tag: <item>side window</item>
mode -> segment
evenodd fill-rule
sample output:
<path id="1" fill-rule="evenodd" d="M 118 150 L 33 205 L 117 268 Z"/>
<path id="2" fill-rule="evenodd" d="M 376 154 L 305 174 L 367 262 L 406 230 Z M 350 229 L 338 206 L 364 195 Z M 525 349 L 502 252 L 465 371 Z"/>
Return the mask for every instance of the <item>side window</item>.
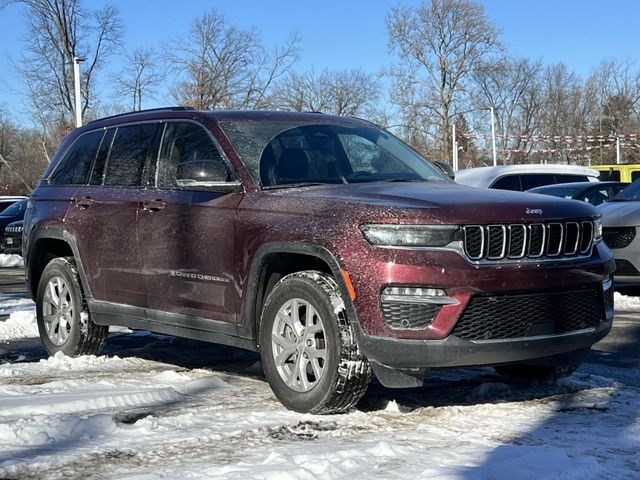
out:
<path id="1" fill-rule="evenodd" d="M 171 123 L 166 125 L 156 175 L 156 185 L 160 188 L 187 188 L 191 185 L 206 186 L 206 183 L 214 183 L 229 182 L 233 179 L 222 155 L 204 128 L 192 123 Z"/>
<path id="2" fill-rule="evenodd" d="M 126 126 L 117 128 L 106 166 L 104 181 L 104 186 L 141 186 L 143 175 L 147 160 L 155 156 L 156 150 L 156 134 L 159 127 L 158 123 Z"/>
<path id="3" fill-rule="evenodd" d="M 631 181 L 633 182 L 640 178 L 640 171 L 636 170 L 631 172 Z M 619 178 L 620 176 L 618 171 L 618 178 L 615 180 L 619 181 Z"/>
<path id="4" fill-rule="evenodd" d="M 106 131 L 97 154 L 91 174 L 89 184 L 92 185 L 101 185 L 103 180 L 105 164 L 112 144 L 116 128 L 111 128 Z"/>
<path id="5" fill-rule="evenodd" d="M 81 135 L 73 144 L 65 155 L 60 164 L 51 177 L 49 183 L 55 185 L 79 185 L 87 183 L 89 174 L 94 160 L 104 134 L 104 130 L 98 130 Z"/>
<path id="6" fill-rule="evenodd" d="M 583 175 L 561 174 L 555 174 L 555 183 L 563 183 L 584 182 L 588 182 L 589 180 L 588 176 Z"/>
<path id="7" fill-rule="evenodd" d="M 525 191 L 532 188 L 540 186 L 548 185 L 557 183 L 554 174 L 528 174 L 526 175 L 522 175 L 521 180 L 522 186 L 522 190 Z"/>
<path id="8" fill-rule="evenodd" d="M 495 189 L 509 190 L 516 191 L 521 191 L 522 189 L 520 183 L 520 177 L 517 175 L 508 175 L 500 178 L 492 184 L 490 188 Z"/>

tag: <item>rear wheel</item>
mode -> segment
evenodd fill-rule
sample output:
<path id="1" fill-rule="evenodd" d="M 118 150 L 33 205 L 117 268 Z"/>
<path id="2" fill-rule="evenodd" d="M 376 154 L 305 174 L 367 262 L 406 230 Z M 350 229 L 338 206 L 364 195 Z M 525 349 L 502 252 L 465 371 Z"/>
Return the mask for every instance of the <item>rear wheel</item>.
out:
<path id="1" fill-rule="evenodd" d="M 37 323 L 41 340 L 45 348 L 50 355 L 61 352 L 69 356 L 76 356 L 88 354 L 99 354 L 106 342 L 108 334 L 108 327 L 96 325 L 91 319 L 87 308 L 74 259 L 70 257 L 55 258 L 48 263 L 44 270 L 39 283 L 36 300 Z"/>
<path id="2" fill-rule="evenodd" d="M 343 301 L 333 278 L 323 272 L 305 271 L 286 276 L 275 285 L 264 304 L 260 332 L 260 349 L 264 373 L 276 397 L 288 408 L 299 412 L 324 414 L 344 412 L 355 405 L 365 392 L 371 376 L 369 362 L 358 351 L 352 327 L 347 319 Z"/>

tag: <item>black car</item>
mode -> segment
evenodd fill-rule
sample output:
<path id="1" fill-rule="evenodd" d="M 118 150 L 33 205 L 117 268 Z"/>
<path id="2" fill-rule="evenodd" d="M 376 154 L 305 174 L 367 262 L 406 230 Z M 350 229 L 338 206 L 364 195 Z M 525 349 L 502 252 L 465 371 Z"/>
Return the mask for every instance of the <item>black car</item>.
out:
<path id="1" fill-rule="evenodd" d="M 4 209 L 4 210 L 0 212 L 0 239 L 2 235 L 6 226 L 11 223 L 23 219 L 24 217 L 27 205 L 27 199 L 17 201 Z"/>
<path id="2" fill-rule="evenodd" d="M 11 223 L 5 228 L 2 243 L 2 249 L 4 253 L 22 255 L 22 242 L 23 220 Z"/>
<path id="3" fill-rule="evenodd" d="M 527 190 L 530 193 L 535 193 L 548 195 L 587 202 L 595 206 L 610 200 L 627 187 L 630 183 L 610 181 L 602 182 L 582 182 L 555 184 L 538 187 Z"/>

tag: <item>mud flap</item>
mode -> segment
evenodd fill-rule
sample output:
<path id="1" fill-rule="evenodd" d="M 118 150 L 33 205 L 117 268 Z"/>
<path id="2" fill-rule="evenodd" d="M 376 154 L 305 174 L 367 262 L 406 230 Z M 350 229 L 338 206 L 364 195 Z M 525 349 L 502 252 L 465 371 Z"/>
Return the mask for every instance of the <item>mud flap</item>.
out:
<path id="1" fill-rule="evenodd" d="M 412 368 L 402 369 L 394 368 L 369 360 L 374 373 L 382 385 L 388 388 L 404 388 L 421 387 L 424 382 L 424 377 L 427 370 L 426 368 Z"/>

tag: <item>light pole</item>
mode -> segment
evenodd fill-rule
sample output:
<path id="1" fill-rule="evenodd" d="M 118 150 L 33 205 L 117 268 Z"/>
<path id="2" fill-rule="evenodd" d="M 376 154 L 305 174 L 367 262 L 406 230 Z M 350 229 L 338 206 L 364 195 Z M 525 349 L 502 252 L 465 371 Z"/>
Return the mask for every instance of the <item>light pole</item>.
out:
<path id="1" fill-rule="evenodd" d="M 496 144 L 495 139 L 495 125 L 494 110 L 493 105 L 491 108 L 490 106 L 491 121 L 492 143 L 493 165 L 497 166 Z"/>
<path id="2" fill-rule="evenodd" d="M 82 125 L 81 96 L 80 83 L 80 68 L 79 64 L 87 59 L 84 57 L 80 57 L 74 56 L 73 59 L 74 85 L 75 114 L 75 124 L 76 128 L 81 127 Z"/>

